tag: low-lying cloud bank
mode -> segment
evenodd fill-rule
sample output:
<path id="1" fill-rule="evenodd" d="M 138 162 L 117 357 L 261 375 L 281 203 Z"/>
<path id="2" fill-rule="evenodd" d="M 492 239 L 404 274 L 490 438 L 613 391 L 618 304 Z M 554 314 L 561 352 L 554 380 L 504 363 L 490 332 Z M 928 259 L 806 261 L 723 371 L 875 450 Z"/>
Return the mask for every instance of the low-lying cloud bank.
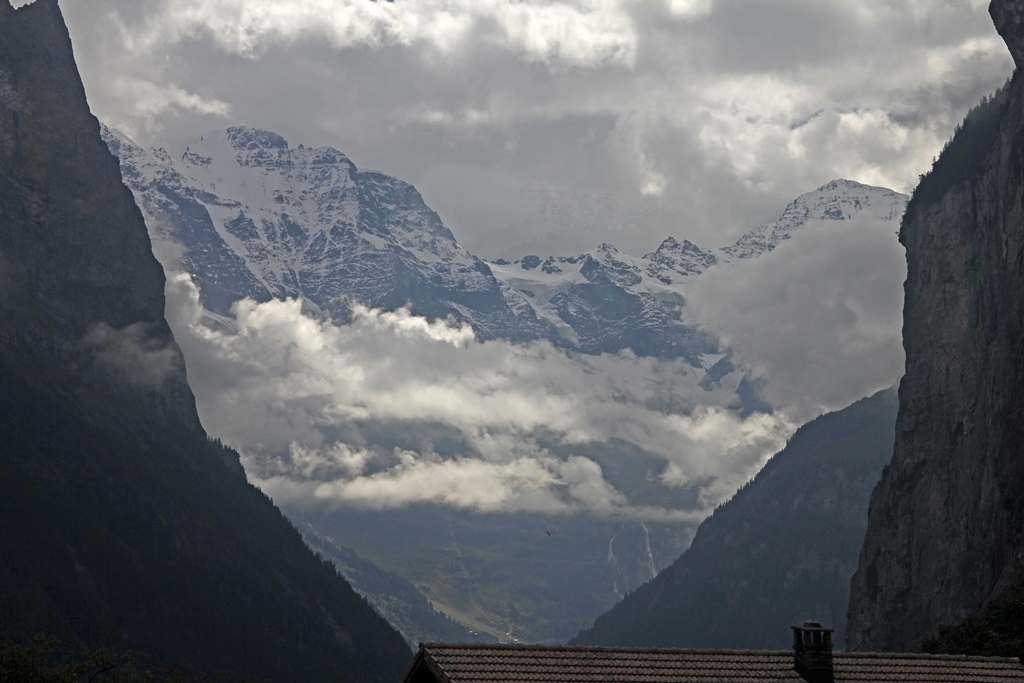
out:
<path id="1" fill-rule="evenodd" d="M 638 357 L 628 352 L 602 356 L 568 355 L 545 342 L 524 345 L 476 339 L 471 328 L 417 317 L 404 310 L 389 312 L 356 307 L 352 323 L 343 326 L 305 314 L 300 301 L 238 302 L 230 319 L 205 312 L 189 275 L 175 274 L 168 279 L 168 319 L 186 358 L 189 378 L 205 428 L 242 452 L 249 476 L 277 500 L 293 505 L 342 505 L 381 510 L 425 503 L 478 512 L 533 512 L 694 522 L 725 500 L 783 445 L 796 426 L 827 410 L 838 409 L 897 380 L 904 360 L 900 336 L 904 261 L 891 223 L 849 221 L 809 225 L 774 251 L 757 259 L 712 269 L 694 280 L 687 292 L 688 314 L 723 341 L 775 412 L 741 415 L 736 392 L 742 372 L 734 372 L 709 390 L 699 384 L 705 372 L 682 361 Z"/>
<path id="2" fill-rule="evenodd" d="M 840 409 L 862 397 L 893 384 L 902 373 L 904 362 L 902 335 L 903 283 L 907 275 L 903 248 L 897 243 L 896 223 L 850 220 L 807 224 L 799 233 L 770 253 L 731 268 L 714 268 L 700 276 L 688 291 L 689 313 L 733 351 L 734 359 L 762 380 L 762 394 L 772 405 L 786 408 L 800 422 L 805 422 L 823 412 Z"/>
<path id="3" fill-rule="evenodd" d="M 168 280 L 168 318 L 187 359 L 188 375 L 206 428 L 242 451 L 250 477 L 277 499 L 294 505 L 322 503 L 384 509 L 425 502 L 484 512 L 530 511 L 685 521 L 696 521 L 725 499 L 783 445 L 795 426 L 784 412 L 740 417 L 732 408 L 736 380 L 710 392 L 697 386 L 704 372 L 683 362 L 637 357 L 631 354 L 569 357 L 545 342 L 521 346 L 499 341 L 477 342 L 471 329 L 418 318 L 405 311 L 389 312 L 357 308 L 352 324 L 342 326 L 307 316 L 298 301 L 239 302 L 232 318 L 216 320 L 201 308 L 197 290 L 188 276 L 178 274 Z M 639 481 L 680 501 L 678 505 L 652 504 L 647 491 L 625 491 L 612 481 Z M 645 457 L 628 461 L 617 453 L 615 443 Z M 618 478 L 606 472 L 610 462 Z"/>

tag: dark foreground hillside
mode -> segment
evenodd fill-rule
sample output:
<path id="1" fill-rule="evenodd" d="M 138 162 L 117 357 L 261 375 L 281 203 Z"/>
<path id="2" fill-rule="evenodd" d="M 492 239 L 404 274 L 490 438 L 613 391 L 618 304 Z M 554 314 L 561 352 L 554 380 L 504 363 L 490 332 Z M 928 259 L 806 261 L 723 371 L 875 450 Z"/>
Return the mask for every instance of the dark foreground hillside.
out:
<path id="1" fill-rule="evenodd" d="M 892 452 L 897 405 L 894 387 L 859 401 L 842 410 L 819 417 L 798 430 L 783 449 L 768 462 L 759 474 L 701 525 L 689 549 L 678 560 L 595 621 L 594 627 L 578 635 L 573 644 L 655 647 L 708 647 L 746 649 L 785 649 L 791 645 L 789 627 L 811 618 L 835 628 L 836 645 L 841 648 L 849 587 L 866 525 L 869 496 Z"/>
<path id="2" fill-rule="evenodd" d="M 316 557 L 272 503 L 246 481 L 236 454 L 209 440 L 199 424 L 180 353 L 163 318 L 163 273 L 152 255 L 143 221 L 89 112 L 57 1 L 41 0 L 17 10 L 0 0 L 0 637 L 26 643 L 38 632 L 58 637 L 69 647 L 92 649 L 105 645 L 141 650 L 153 664 L 182 663 L 196 670 L 228 669 L 278 681 L 395 681 L 407 663 L 410 653 L 398 634 L 350 589 L 329 563 Z"/>
<path id="3" fill-rule="evenodd" d="M 396 680 L 410 655 L 401 639 L 339 578 L 331 563 L 315 558 L 273 504 L 220 460 L 235 455 L 197 432 L 158 425 L 143 433 L 120 429 L 90 409 L 5 367 L 0 372 L 0 520 L 0 634 L 23 641 L 35 633 L 48 633 L 89 650 L 103 643 L 138 649 L 158 661 L 182 662 L 204 670 L 237 669 L 278 680 Z"/>

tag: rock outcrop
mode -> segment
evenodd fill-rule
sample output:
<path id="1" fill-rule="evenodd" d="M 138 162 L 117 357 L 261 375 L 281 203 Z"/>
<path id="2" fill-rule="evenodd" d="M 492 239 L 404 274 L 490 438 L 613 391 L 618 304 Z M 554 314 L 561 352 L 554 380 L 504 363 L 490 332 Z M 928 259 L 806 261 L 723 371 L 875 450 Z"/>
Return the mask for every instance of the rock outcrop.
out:
<path id="1" fill-rule="evenodd" d="M 900 235 L 908 258 L 904 319 L 906 372 L 899 389 L 900 403 L 893 460 L 872 496 L 867 534 L 851 589 L 847 643 L 858 650 L 913 650 L 940 625 L 959 622 L 1024 573 L 1024 203 L 1024 83 L 1020 71 L 1024 49 L 1024 1 L 994 0 L 989 10 L 1017 63 L 1018 70 L 1005 88 L 971 112 L 915 192 L 904 218 Z"/>
<path id="2" fill-rule="evenodd" d="M 0 639 L 27 640 L 38 634 L 57 636 L 70 648 L 119 647 L 143 651 L 154 665 L 183 662 L 188 670 L 234 669 L 273 680 L 397 680 L 410 654 L 400 637 L 339 576 L 329 563 L 315 556 L 268 498 L 246 482 L 236 453 L 209 439 L 200 425 L 181 354 L 164 319 L 164 275 L 152 253 L 144 222 L 90 111 L 75 65 L 70 39 L 56 0 L 40 0 L 16 10 L 0 0 L 0 520 Z"/>

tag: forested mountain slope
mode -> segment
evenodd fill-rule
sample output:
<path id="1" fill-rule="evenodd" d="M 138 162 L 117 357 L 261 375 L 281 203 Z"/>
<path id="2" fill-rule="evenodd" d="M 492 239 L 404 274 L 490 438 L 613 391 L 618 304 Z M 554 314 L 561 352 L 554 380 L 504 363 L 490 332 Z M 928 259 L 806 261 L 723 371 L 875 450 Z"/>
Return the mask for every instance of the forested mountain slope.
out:
<path id="1" fill-rule="evenodd" d="M 836 628 L 836 644 L 841 648 L 849 585 L 866 525 L 866 511 L 870 493 L 891 453 L 897 401 L 894 387 L 859 401 L 845 409 L 819 417 L 796 431 L 785 448 L 772 458 L 756 477 L 702 523 L 690 547 L 677 561 L 595 621 L 594 627 L 576 636 L 575 644 L 656 647 L 707 647 L 751 649 L 780 649 L 790 647 L 788 627 L 810 618 Z"/>

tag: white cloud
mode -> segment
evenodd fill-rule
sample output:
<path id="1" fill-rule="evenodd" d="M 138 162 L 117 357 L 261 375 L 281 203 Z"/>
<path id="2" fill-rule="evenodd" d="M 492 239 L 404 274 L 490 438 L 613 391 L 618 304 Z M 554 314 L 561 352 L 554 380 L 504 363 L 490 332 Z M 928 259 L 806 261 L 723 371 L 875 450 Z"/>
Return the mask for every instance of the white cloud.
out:
<path id="1" fill-rule="evenodd" d="M 178 116 L 185 113 L 192 113 L 211 116 L 223 119 L 232 116 L 232 106 L 215 98 L 208 98 L 185 90 L 173 84 L 160 85 L 140 78 L 114 78 L 109 85 L 112 92 L 120 99 L 132 103 L 131 108 L 123 115 L 116 115 L 108 120 L 109 124 L 131 137 L 141 135 L 154 135 L 162 131 L 162 126 L 159 122 L 160 117 L 167 115 Z"/>
<path id="2" fill-rule="evenodd" d="M 476 342 L 468 328 L 423 320 L 400 310 L 394 314 L 358 308 L 351 325 L 341 326 L 307 317 L 298 301 L 240 302 L 233 319 L 207 325 L 192 281 L 179 274 L 168 282 L 168 318 L 187 359 L 189 378 L 204 425 L 210 432 L 242 450 L 250 476 L 279 499 L 385 508 L 427 502 L 481 511 L 536 511 L 693 521 L 723 501 L 783 444 L 795 426 L 783 413 L 742 418 L 730 409 L 733 386 L 708 393 L 697 386 L 703 373 L 682 362 L 635 357 L 631 354 L 570 357 L 546 343 L 518 345 L 498 341 Z M 648 490 L 632 500 L 605 475 L 603 461 L 650 479 Z M 669 495 L 673 489 L 691 490 L 697 502 L 666 506 L 647 503 L 655 489 Z M 647 453 L 650 463 L 630 462 L 616 453 L 616 442 Z"/>
<path id="3" fill-rule="evenodd" d="M 129 38 L 137 48 L 149 49 L 204 34 L 210 35 L 225 51 L 255 58 L 275 43 L 322 40 L 337 48 L 408 46 L 425 44 L 441 54 L 459 53 L 465 41 L 483 42 L 512 52 L 527 61 L 542 62 L 555 68 L 604 66 L 610 64 L 631 65 L 635 57 L 636 37 L 628 14 L 616 2 L 505 2 L 498 0 L 426 0 L 412 4 L 388 2 L 313 0 L 297 3 L 286 0 L 222 0 L 218 2 L 180 0 L 160 4 L 138 32 Z"/>
<path id="4" fill-rule="evenodd" d="M 737 361 L 765 379 L 764 394 L 773 405 L 789 406 L 801 421 L 827 410 L 837 410 L 876 390 L 892 385 L 902 373 L 904 357 L 901 338 L 903 292 L 907 266 L 892 223 L 857 221 L 831 222 L 808 225 L 772 252 L 730 268 L 713 268 L 702 275 L 689 289 L 688 303 L 696 318 L 732 348 Z"/>
<path id="5" fill-rule="evenodd" d="M 711 11 L 714 0 L 668 0 L 669 9 L 672 14 L 676 16 L 692 19 L 707 16 Z"/>
<path id="6" fill-rule="evenodd" d="M 177 349 L 171 344 L 154 336 L 149 325 L 138 322 L 117 330 L 102 321 L 91 326 L 82 341 L 92 349 L 98 362 L 109 369 L 114 370 L 134 384 L 151 388 L 158 388 L 173 374 L 180 371 L 181 358 Z"/>

